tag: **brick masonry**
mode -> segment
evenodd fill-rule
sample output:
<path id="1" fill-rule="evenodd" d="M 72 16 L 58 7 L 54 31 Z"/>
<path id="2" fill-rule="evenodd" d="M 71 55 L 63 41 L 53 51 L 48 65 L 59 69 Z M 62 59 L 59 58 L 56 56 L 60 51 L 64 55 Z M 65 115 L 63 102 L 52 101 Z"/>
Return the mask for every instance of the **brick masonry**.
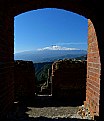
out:
<path id="1" fill-rule="evenodd" d="M 15 96 L 15 100 L 19 100 L 18 101 L 25 98 L 31 98 L 35 96 L 35 71 L 34 66 L 32 61 L 28 61 L 16 60 L 14 65 L 15 69 L 14 74 L 14 86 Z"/>
<path id="2" fill-rule="evenodd" d="M 86 91 L 86 97 L 85 106 L 88 107 L 92 115 L 97 115 L 98 117 L 99 113 L 99 108 L 100 92 L 100 74 L 101 68 L 100 59 L 98 46 L 96 34 L 93 24 L 90 19 L 89 21 L 88 19 L 88 48 L 87 63 L 87 76 Z"/>
<path id="3" fill-rule="evenodd" d="M 70 102 L 74 102 L 75 100 L 77 104 L 81 105 L 85 99 L 86 93 L 86 69 L 87 71 L 86 61 L 69 60 L 59 60 L 61 61 L 57 61 L 53 63 L 52 68 L 52 93 L 53 97 L 65 99 L 69 101 Z"/>

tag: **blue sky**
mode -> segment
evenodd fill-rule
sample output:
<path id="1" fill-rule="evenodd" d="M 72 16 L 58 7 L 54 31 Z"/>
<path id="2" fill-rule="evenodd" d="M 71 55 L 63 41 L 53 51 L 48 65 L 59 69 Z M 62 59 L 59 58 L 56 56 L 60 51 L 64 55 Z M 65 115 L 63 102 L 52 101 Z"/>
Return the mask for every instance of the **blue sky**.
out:
<path id="1" fill-rule="evenodd" d="M 40 9 L 27 12 L 23 13 L 19 15 L 14 18 L 14 47 L 15 53 L 18 52 L 34 50 L 54 45 L 71 48 L 75 48 L 87 50 L 87 37 L 88 25 L 87 20 L 86 18 L 75 13 L 60 9 L 47 8 L 45 9 Z"/>

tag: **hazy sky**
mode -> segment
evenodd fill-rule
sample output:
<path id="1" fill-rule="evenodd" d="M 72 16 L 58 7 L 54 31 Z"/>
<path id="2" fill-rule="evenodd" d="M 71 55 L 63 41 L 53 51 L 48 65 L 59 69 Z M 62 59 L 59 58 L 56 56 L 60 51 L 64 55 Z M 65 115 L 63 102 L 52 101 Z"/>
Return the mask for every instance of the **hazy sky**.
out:
<path id="1" fill-rule="evenodd" d="M 24 51 L 33 50 L 40 48 L 42 48 L 54 45 L 65 47 L 82 49 L 87 50 L 87 37 L 88 25 L 87 20 L 86 18 L 75 13 L 74 13 L 60 9 L 57 9 L 47 8 L 45 9 L 40 9 L 32 11 L 27 12 L 19 15 L 14 18 L 14 44 L 15 52 L 20 52 Z"/>

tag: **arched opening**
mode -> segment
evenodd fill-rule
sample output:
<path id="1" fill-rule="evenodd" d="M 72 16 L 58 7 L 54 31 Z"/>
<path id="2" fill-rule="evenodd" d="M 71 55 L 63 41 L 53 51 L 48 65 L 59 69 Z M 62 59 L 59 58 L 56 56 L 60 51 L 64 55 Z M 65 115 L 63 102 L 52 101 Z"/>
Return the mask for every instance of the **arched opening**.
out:
<path id="1" fill-rule="evenodd" d="M 61 2 L 57 1 L 47 1 L 49 0 L 41 1 L 30 1 L 28 0 L 24 2 L 25 1 L 16 1 L 18 0 L 12 1 L 6 1 L 6 5 L 5 2 L 5 0 L 3 1 L 1 0 L 1 5 L 0 3 L 1 8 L 0 19 L 1 24 L 0 31 L 0 36 L 1 42 L 0 40 L 1 54 L 0 59 L 1 63 L 1 67 L 0 69 L 3 69 L 1 75 L 1 82 L 0 86 L 2 87 L 1 90 L 1 98 L 0 102 L 1 106 L 1 114 L 0 118 L 2 118 L 7 113 L 11 106 L 13 102 L 13 61 L 13 53 L 14 38 L 13 34 L 14 28 L 13 29 L 14 21 L 14 16 L 30 10 L 34 10 L 34 9 L 51 7 L 54 8 L 61 8 L 77 13 L 86 17 L 87 18 L 91 19 L 94 25 L 96 32 L 98 41 L 98 45 L 100 54 L 101 67 L 100 84 L 100 97 L 99 95 L 100 101 L 100 108 L 100 113 L 99 111 L 98 116 L 99 114 L 102 121 L 104 118 L 103 112 L 104 108 L 104 102 L 103 104 L 104 98 L 103 88 L 104 82 L 103 80 L 104 76 L 103 77 L 104 69 L 104 60 L 103 56 L 104 51 L 103 47 L 104 47 L 103 41 L 104 35 L 102 34 L 103 32 L 104 25 L 102 16 L 99 14 L 98 9 L 98 5 L 102 4 L 98 1 L 76 1 L 78 0 L 70 1 L 64 1 L 62 0 Z M 102 7 L 101 7 L 99 11 L 102 12 Z M 93 109 L 91 106 L 90 109 Z M 5 79 L 5 83 L 4 85 L 4 81 Z M 89 101 L 88 104 L 90 103 Z"/>
<path id="2" fill-rule="evenodd" d="M 85 55 L 86 57 L 87 51 L 87 19 L 78 15 L 64 10 L 54 9 L 48 9 L 50 8 L 41 10 L 27 12 L 27 15 L 28 17 L 26 18 L 26 14 L 23 14 L 25 18 L 25 19 L 21 19 L 22 15 L 20 18 L 17 16 L 17 20 L 19 19 L 17 26 L 15 24 L 17 34 L 17 36 L 15 32 L 15 45 L 19 40 L 20 42 L 20 47 L 22 50 L 24 46 L 25 49 L 25 43 L 27 47 L 28 47 L 29 47 L 29 43 L 32 43 L 33 48 L 34 51 L 32 52 L 27 51 L 27 53 L 31 53 L 30 54 L 34 52 L 35 54 L 35 50 L 34 48 L 37 48 L 38 50 L 38 54 L 43 51 L 43 56 L 43 57 L 47 55 L 49 53 L 48 56 L 42 60 L 41 61 L 42 55 L 40 59 L 39 56 L 41 55 L 34 55 L 32 54 L 32 57 L 38 58 L 38 61 L 35 59 L 34 60 L 28 57 L 27 59 L 26 57 L 26 53 L 19 53 L 20 55 L 20 57 L 17 53 L 17 59 L 22 60 L 27 60 L 25 59 L 31 60 L 38 63 L 38 64 L 39 67 L 39 62 L 49 62 L 49 61 L 53 63 L 58 59 L 63 59 L 68 62 L 69 61 L 71 61 L 67 59 L 73 59 L 73 62 L 75 62 L 75 60 L 77 64 L 76 66 L 80 65 L 81 64 L 80 61 L 82 61 L 83 61 Z M 79 82 L 84 88 L 83 90 L 85 95 L 86 86 L 85 88 L 86 74 L 86 63 L 81 69 L 79 68 L 80 73 L 75 76 L 79 75 L 81 76 L 75 77 L 77 78 L 73 80 L 71 79 L 73 81 L 77 80 L 76 81 L 78 86 Z M 69 93 L 73 90 L 67 91 L 69 90 L 67 89 L 71 87 L 67 85 L 71 85 L 72 82 L 67 82 L 69 77 L 74 78 L 67 72 L 70 70 L 67 70 L 66 73 L 67 74 L 66 81 L 67 79 L 66 83 L 67 83 L 64 87 L 60 87 L 63 88 L 64 88 L 64 91 L 60 92 L 56 91 L 60 94 L 63 92 L 64 95 L 65 90 Z M 85 96 L 83 96 L 82 90 L 80 87 L 80 96 L 84 98 L 83 102 L 85 99 Z M 54 81 L 54 83 L 62 83 L 59 78 L 59 79 Z M 51 56 L 49 59 L 50 54 L 54 54 L 54 60 Z M 65 99 L 69 101 L 71 97 L 70 96 L 68 100 L 68 95 Z M 18 49 L 19 48 L 18 44 L 16 45 L 18 47 L 14 49 Z M 32 19 L 31 16 L 29 18 L 29 16 L 30 13 L 32 15 Z M 80 62 L 76 61 L 77 60 L 78 60 L 77 57 L 79 58 Z M 27 34 L 24 33 L 24 31 L 27 31 Z M 64 53 L 63 55 L 59 56 L 59 54 L 61 54 Z M 29 23 L 33 23 L 32 25 L 29 25 Z M 33 47 L 36 45 L 38 45 L 38 47 Z M 47 49 L 47 54 L 46 52 L 44 55 L 44 53 Z M 32 30 L 34 34 L 32 36 Z M 21 37 L 18 38 L 19 34 Z M 55 54 L 57 54 L 56 57 L 55 59 Z M 18 77 L 15 77 L 15 81 L 17 78 Z M 25 25 L 22 27 L 23 23 Z M 82 71 L 84 75 L 81 75 L 82 73 Z M 66 85 L 67 87 L 66 90 L 65 88 Z M 77 89 L 77 91 L 79 91 L 78 87 Z M 23 41 L 23 40 L 25 40 L 24 44 Z M 82 82 L 80 81 L 84 81 L 84 83 Z M 28 41 L 28 46 L 27 45 L 27 43 Z M 59 51 L 60 51 L 62 52 L 59 53 Z M 58 76 L 61 76 L 62 79 L 62 76 L 60 75 Z M 34 13 L 34 14 L 31 13 L 35 12 Z M 35 13 L 38 12 L 38 14 Z M 21 29 L 19 28 L 20 26 L 21 28 Z M 31 51 L 32 49 L 32 48 L 30 49 Z M 48 49 L 49 51 L 51 52 L 48 52 Z M 68 64 L 65 65 L 68 66 Z M 81 67 L 83 65 L 82 63 Z M 64 69 L 63 73 L 65 71 Z M 64 79 L 65 77 L 65 76 L 63 77 Z M 76 79 L 78 78 L 80 78 L 80 79 Z M 82 79 L 83 77 L 84 79 L 84 80 Z M 16 22 L 16 17 L 15 20 Z M 55 52 L 57 52 L 58 50 L 58 53 Z M 84 67 L 85 69 L 82 68 Z M 74 71 L 76 70 L 71 70 Z M 17 88 L 17 83 L 16 86 Z M 68 15 L 69 13 L 69 17 Z M 39 19 L 38 17 L 39 15 Z M 22 32 L 23 30 L 23 34 Z M 32 42 L 33 40 L 33 44 Z M 66 54 L 65 52 L 66 50 Z M 69 56 L 68 54 L 69 52 Z"/>

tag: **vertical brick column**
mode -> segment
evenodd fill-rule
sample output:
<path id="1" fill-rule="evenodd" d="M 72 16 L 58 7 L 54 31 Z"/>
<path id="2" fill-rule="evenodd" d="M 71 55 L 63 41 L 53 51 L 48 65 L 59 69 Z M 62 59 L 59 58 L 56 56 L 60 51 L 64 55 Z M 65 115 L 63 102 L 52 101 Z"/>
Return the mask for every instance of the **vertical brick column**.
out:
<path id="1" fill-rule="evenodd" d="M 13 61 L 14 59 L 13 55 L 14 47 L 14 19 L 13 17 L 8 15 L 5 10 L 4 12 L 3 9 L 0 12 L 0 120 L 2 120 L 2 118 L 6 117 L 6 115 L 11 107 L 13 102 L 14 96 L 14 73 L 13 75 L 14 69 L 14 65 Z"/>
<path id="2" fill-rule="evenodd" d="M 96 34 L 94 27 L 91 21 L 89 19 L 88 22 L 88 53 L 87 57 L 88 55 L 87 60 L 87 76 L 86 91 L 86 100 L 84 104 L 85 104 L 85 107 L 89 108 L 90 111 L 92 116 L 94 117 L 95 115 L 99 116 L 99 108 L 100 92 L 100 74 L 101 68 L 100 59 L 98 46 Z"/>

